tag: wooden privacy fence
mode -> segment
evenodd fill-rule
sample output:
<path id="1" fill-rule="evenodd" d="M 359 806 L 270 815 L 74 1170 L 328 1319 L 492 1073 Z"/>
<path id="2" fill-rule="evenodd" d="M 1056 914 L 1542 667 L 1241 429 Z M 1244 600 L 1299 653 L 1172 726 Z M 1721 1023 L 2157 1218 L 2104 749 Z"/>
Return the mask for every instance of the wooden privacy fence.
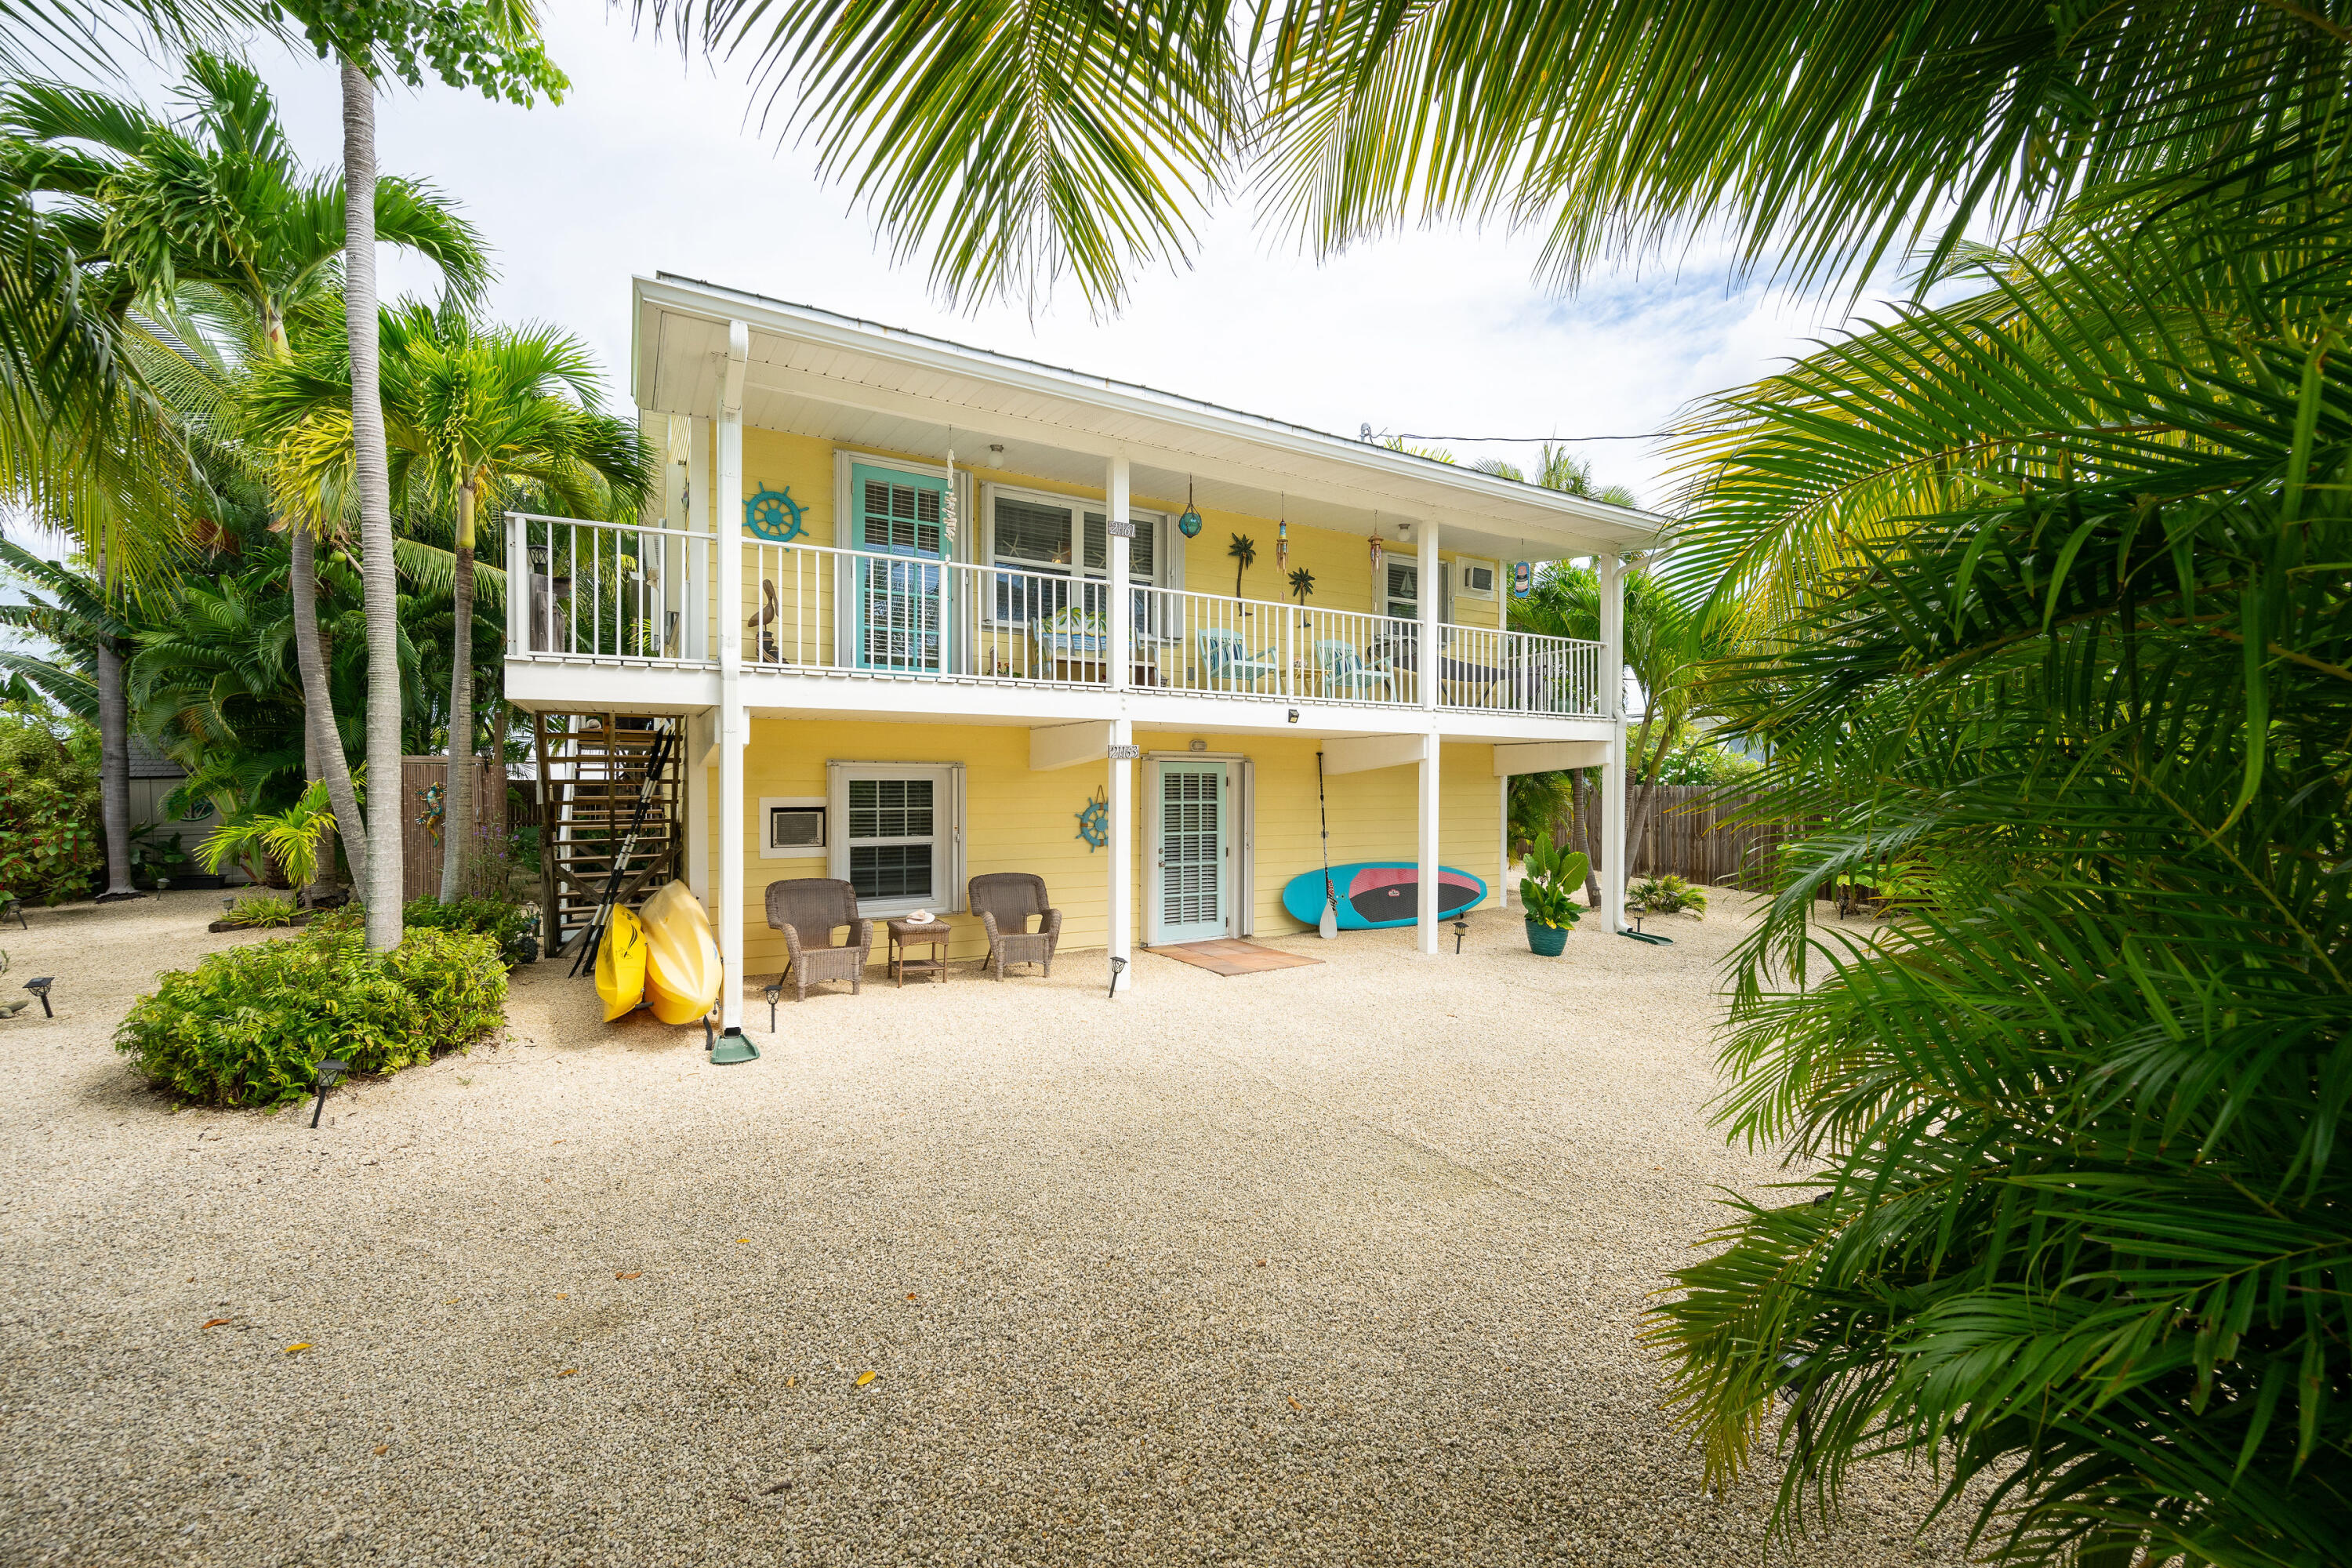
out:
<path id="1" fill-rule="evenodd" d="M 1761 888 L 1768 875 L 1770 855 L 1789 834 L 1781 825 L 1733 825 L 1729 820 L 1748 803 L 1748 795 L 1720 795 L 1715 787 L 1701 785 L 1661 785 L 1630 867 L 1634 878 L 1675 874 L 1696 884 Z M 1630 811 L 1639 789 L 1628 789 Z"/>
<path id="2" fill-rule="evenodd" d="M 444 862 L 444 786 L 448 773 L 446 756 L 411 756 L 402 757 L 403 812 L 403 900 L 438 895 Z M 503 764 L 485 758 L 476 763 L 475 805 L 478 831 L 493 841 L 507 831 L 507 782 Z"/>

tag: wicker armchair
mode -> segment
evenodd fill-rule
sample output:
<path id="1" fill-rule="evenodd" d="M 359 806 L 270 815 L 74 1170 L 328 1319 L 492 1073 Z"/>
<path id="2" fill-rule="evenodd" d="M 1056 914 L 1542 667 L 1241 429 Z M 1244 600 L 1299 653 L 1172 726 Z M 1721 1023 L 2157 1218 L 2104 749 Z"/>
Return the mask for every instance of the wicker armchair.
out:
<path id="1" fill-rule="evenodd" d="M 855 994 L 862 994 L 862 978 L 873 941 L 873 921 L 859 918 L 856 892 L 848 881 L 817 879 L 793 879 L 771 882 L 764 892 L 768 924 L 784 932 L 790 957 L 786 974 L 797 984 L 797 999 L 804 1001 L 812 983 L 846 980 Z M 849 929 L 849 941 L 836 947 L 831 939 L 835 929 L 845 926 Z"/>
<path id="2" fill-rule="evenodd" d="M 995 873 L 971 878 L 968 885 L 969 908 L 980 916 L 990 945 L 985 966 L 1001 982 L 1008 963 L 1031 963 L 1042 964 L 1048 978 L 1062 924 L 1062 911 L 1048 906 L 1048 892 L 1042 878 L 1028 873 Z M 1030 931 L 1028 922 L 1032 916 L 1040 918 L 1038 930 Z"/>

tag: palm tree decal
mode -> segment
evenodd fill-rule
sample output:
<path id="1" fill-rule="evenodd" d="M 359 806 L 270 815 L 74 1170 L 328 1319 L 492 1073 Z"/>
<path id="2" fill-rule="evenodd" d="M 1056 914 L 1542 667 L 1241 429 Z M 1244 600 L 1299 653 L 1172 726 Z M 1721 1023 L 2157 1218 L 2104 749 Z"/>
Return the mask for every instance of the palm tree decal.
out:
<path id="1" fill-rule="evenodd" d="M 1303 606 L 1314 590 L 1314 576 L 1308 569 L 1303 567 L 1291 571 L 1288 579 L 1290 591 L 1295 599 Z"/>
<path id="2" fill-rule="evenodd" d="M 1245 534 L 1236 533 L 1232 536 L 1227 553 L 1236 561 L 1235 598 L 1242 598 L 1243 574 L 1255 562 L 1255 546 L 1254 541 Z"/>

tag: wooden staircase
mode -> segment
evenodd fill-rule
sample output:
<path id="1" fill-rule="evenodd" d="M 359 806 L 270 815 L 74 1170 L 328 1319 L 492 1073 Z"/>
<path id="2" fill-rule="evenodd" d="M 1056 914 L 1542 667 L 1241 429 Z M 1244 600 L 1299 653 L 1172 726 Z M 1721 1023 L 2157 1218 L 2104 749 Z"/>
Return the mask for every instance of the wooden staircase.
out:
<path id="1" fill-rule="evenodd" d="M 672 739 L 625 873 L 620 903 L 633 909 L 681 872 L 684 836 L 684 721 L 591 712 L 533 714 L 533 733 L 542 806 L 541 834 L 545 948 L 551 954 L 590 923 L 608 885 L 617 851 L 635 816 L 656 738 L 667 733 Z"/>

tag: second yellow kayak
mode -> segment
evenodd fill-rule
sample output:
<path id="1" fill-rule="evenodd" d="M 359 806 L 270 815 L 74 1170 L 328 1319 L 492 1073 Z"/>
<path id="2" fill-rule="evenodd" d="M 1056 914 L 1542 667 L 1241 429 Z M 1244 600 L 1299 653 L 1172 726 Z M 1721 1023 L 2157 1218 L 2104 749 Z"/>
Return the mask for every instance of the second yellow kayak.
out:
<path id="1" fill-rule="evenodd" d="M 673 880 L 649 899 L 641 910 L 646 952 L 646 996 L 656 1017 L 666 1024 L 687 1026 L 705 1016 L 718 1001 L 724 974 L 713 929 L 701 905 L 684 882 Z"/>
<path id="2" fill-rule="evenodd" d="M 609 1023 L 635 1008 L 646 1000 L 648 946 L 645 931 L 637 916 L 625 908 L 614 908 L 598 951 L 594 974 L 595 987 L 602 1002 L 604 1020 Z"/>

